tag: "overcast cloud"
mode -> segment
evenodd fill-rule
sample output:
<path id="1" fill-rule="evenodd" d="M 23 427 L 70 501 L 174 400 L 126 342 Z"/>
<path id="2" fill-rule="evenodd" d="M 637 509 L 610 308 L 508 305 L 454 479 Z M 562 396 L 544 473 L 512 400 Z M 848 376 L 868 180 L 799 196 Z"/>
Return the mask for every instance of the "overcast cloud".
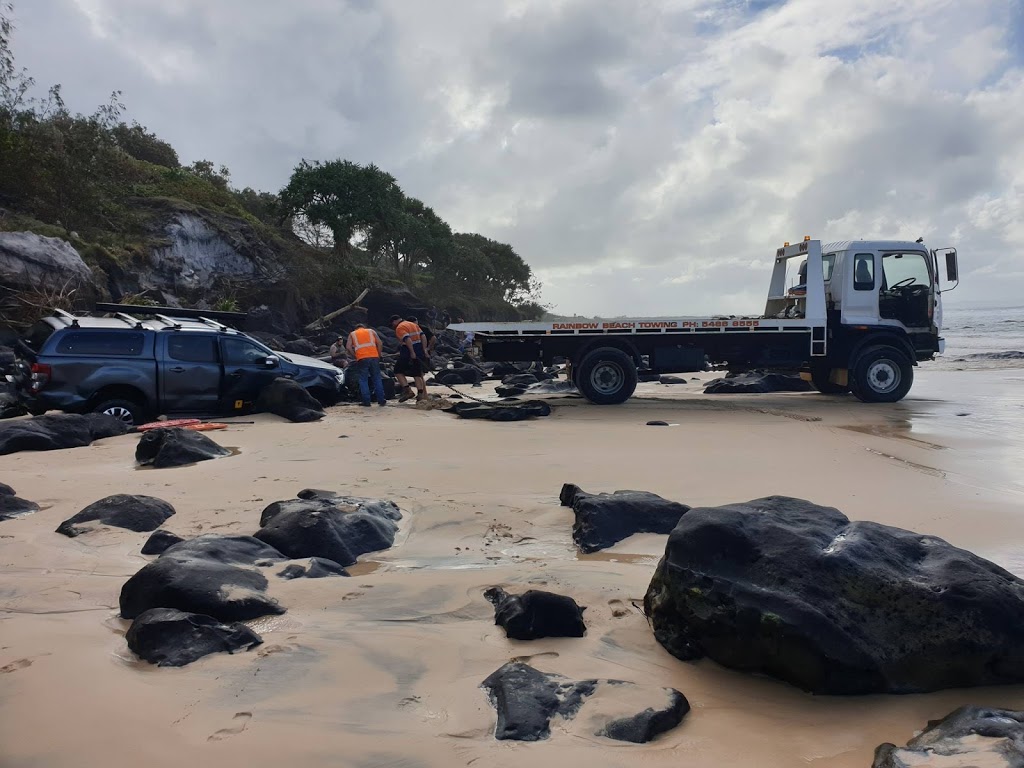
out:
<path id="1" fill-rule="evenodd" d="M 1021 0 L 191 0 L 15 0 L 15 54 L 41 84 L 62 83 L 70 107 L 87 112 L 119 88 L 130 115 L 173 144 L 185 162 L 205 158 L 230 166 L 235 185 L 278 191 L 301 158 L 374 162 L 396 176 L 404 190 L 430 204 L 458 231 L 474 231 L 512 244 L 545 282 L 544 300 L 565 313 L 657 315 L 759 310 L 774 252 L 785 239 L 924 238 L 933 247 L 958 246 L 964 283 L 948 299 L 1024 304 L 1024 14 Z"/>

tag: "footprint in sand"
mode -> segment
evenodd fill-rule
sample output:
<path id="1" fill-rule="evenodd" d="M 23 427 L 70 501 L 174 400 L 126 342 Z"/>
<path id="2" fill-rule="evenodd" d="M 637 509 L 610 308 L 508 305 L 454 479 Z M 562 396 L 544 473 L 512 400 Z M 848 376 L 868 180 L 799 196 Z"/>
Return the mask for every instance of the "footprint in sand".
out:
<path id="1" fill-rule="evenodd" d="M 0 674 L 5 674 L 10 673 L 29 667 L 33 663 L 31 659 L 23 658 L 10 663 L 0 668 Z"/>
<path id="2" fill-rule="evenodd" d="M 341 597 L 342 601 L 346 601 L 350 600 L 355 599 L 364 595 L 364 593 L 360 592 L 351 592 Z"/>
<path id="3" fill-rule="evenodd" d="M 246 729 L 248 723 L 252 717 L 252 712 L 239 712 L 234 715 L 233 722 L 234 724 L 230 727 L 219 730 L 208 737 L 208 741 L 219 741 L 241 733 Z"/>
<path id="4" fill-rule="evenodd" d="M 524 663 L 528 664 L 534 660 L 541 659 L 554 659 L 559 657 L 558 652 L 543 652 L 537 654 L 514 657 L 510 660 L 515 663 Z"/>
<path id="5" fill-rule="evenodd" d="M 609 600 L 608 606 L 611 608 L 613 617 L 618 618 L 622 618 L 629 615 L 629 609 L 623 601 L 618 599 Z"/>

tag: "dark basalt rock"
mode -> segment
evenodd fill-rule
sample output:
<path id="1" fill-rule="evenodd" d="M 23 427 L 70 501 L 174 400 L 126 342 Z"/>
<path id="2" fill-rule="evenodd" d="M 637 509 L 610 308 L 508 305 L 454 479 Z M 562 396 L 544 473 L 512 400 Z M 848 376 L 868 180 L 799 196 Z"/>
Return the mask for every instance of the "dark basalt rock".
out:
<path id="1" fill-rule="evenodd" d="M 292 422 L 304 423 L 320 420 L 326 415 L 320 403 L 304 388 L 293 380 L 281 377 L 274 380 L 261 391 L 256 403 L 256 411 L 273 413 Z"/>
<path id="2" fill-rule="evenodd" d="M 61 523 L 56 532 L 72 538 L 92 530 L 97 526 L 82 524 L 93 523 L 140 532 L 154 531 L 175 513 L 174 507 L 167 502 L 150 496 L 118 494 L 104 498 L 87 506 L 77 514 Z"/>
<path id="3" fill-rule="evenodd" d="M 938 538 L 869 522 L 850 522 L 840 511 L 797 499 L 774 496 L 741 504 L 690 510 L 673 531 L 644 601 L 658 641 L 672 654 L 687 661 L 705 656 L 734 669 L 770 675 L 818 694 L 906 693 L 1024 682 L 1024 582 L 998 566 Z"/>
<path id="4" fill-rule="evenodd" d="M 18 497 L 15 493 L 14 489 L 5 484 L 0 483 L 0 521 L 9 520 L 36 512 L 40 508 L 38 504 Z"/>
<path id="5" fill-rule="evenodd" d="M 288 353 L 312 357 L 317 354 L 317 348 L 309 339 L 300 338 L 292 341 L 285 342 L 283 352 Z"/>
<path id="6" fill-rule="evenodd" d="M 507 421 L 521 421 L 536 417 L 544 417 L 551 414 L 551 407 L 546 403 L 542 402 L 524 403 L 516 405 L 503 405 L 499 407 L 477 402 L 463 402 L 455 404 L 448 410 L 465 419 L 479 419 L 502 422 Z"/>
<path id="7" fill-rule="evenodd" d="M 511 595 L 499 587 L 493 587 L 484 592 L 485 598 L 495 606 L 495 624 L 502 627 L 509 639 L 530 640 L 548 637 L 584 637 L 586 629 L 582 614 L 586 609 L 580 606 L 570 597 L 539 590 L 529 590 L 521 595 Z"/>
<path id="8" fill-rule="evenodd" d="M 265 595 L 267 580 L 262 573 L 248 568 L 218 562 L 168 550 L 154 561 L 145 566 L 123 585 L 120 595 L 120 610 L 122 618 L 133 619 L 151 608 L 172 608 L 182 611 L 208 615 L 225 622 L 247 620 L 266 615 L 280 615 L 286 610 L 274 600 Z"/>
<path id="9" fill-rule="evenodd" d="M 753 371 L 711 381 L 704 390 L 705 394 L 771 393 L 776 392 L 801 392 L 814 391 L 811 383 L 803 380 L 798 375 L 770 372 Z"/>
<path id="10" fill-rule="evenodd" d="M 0 424 L 0 456 L 22 451 L 46 451 L 89 446 L 95 440 L 127 434 L 128 428 L 122 421 L 104 414 L 55 414 L 39 416 L 31 419 L 10 421 Z"/>
<path id="11" fill-rule="evenodd" d="M 308 567 L 296 563 L 290 564 L 276 576 L 288 580 L 299 578 L 316 579 L 337 576 L 347 577 L 350 575 L 342 566 L 335 562 L 321 558 L 315 557 L 309 560 Z"/>
<path id="12" fill-rule="evenodd" d="M 654 420 L 646 422 L 646 426 L 669 426 L 669 423 L 661 420 Z"/>
<path id="13" fill-rule="evenodd" d="M 681 377 L 669 375 L 662 375 L 659 379 L 660 383 L 664 385 L 669 385 L 686 384 L 688 380 L 684 377 Z"/>
<path id="14" fill-rule="evenodd" d="M 197 432 L 180 428 L 160 428 L 143 433 L 136 450 L 136 460 L 139 464 L 151 466 L 158 469 L 186 466 L 199 462 L 223 457 L 230 455 L 230 451 L 222 447 L 205 435 Z"/>
<path id="15" fill-rule="evenodd" d="M 248 650 L 262 643 L 261 637 L 242 623 L 225 624 L 210 616 L 163 608 L 156 608 L 144 612 L 135 619 L 126 634 L 127 645 L 140 658 L 152 664 L 175 667 L 184 666 L 210 654 L 223 652 L 232 653 L 241 650 Z"/>
<path id="16" fill-rule="evenodd" d="M 190 539 L 181 541 L 169 547 L 164 553 L 176 556 L 200 559 L 227 565 L 268 565 L 287 560 L 285 556 L 273 547 L 252 536 L 240 535 L 222 536 L 214 534 L 206 534 Z"/>
<path id="17" fill-rule="evenodd" d="M 524 385 L 500 385 L 495 388 L 496 394 L 500 397 L 518 397 L 527 393 L 528 386 Z"/>
<path id="18" fill-rule="evenodd" d="M 506 386 L 515 387 L 527 387 L 538 382 L 537 376 L 531 373 L 521 373 L 519 374 L 509 375 L 502 378 L 502 384 Z"/>
<path id="19" fill-rule="evenodd" d="M 146 555 L 158 555 L 163 553 L 170 547 L 183 541 L 183 538 L 171 532 L 162 529 L 158 529 L 152 533 L 143 546 L 141 550 L 141 554 Z"/>
<path id="20" fill-rule="evenodd" d="M 389 548 L 393 544 L 398 528 L 395 515 L 401 515 L 393 504 L 376 500 L 336 496 L 322 492 L 307 492 L 308 498 L 276 502 L 265 509 L 261 517 L 261 528 L 254 536 L 271 545 L 292 559 L 318 557 L 333 561 L 344 567 L 354 564 L 360 555 Z"/>
<path id="21" fill-rule="evenodd" d="M 544 673 L 524 663 L 515 662 L 504 665 L 481 683 L 497 712 L 496 740 L 538 741 L 550 737 L 550 722 L 556 715 L 565 720 L 573 720 L 582 709 L 585 715 L 588 697 L 598 695 L 602 700 L 620 696 L 625 700 L 635 700 L 639 686 L 624 681 L 600 680 L 573 681 L 558 675 Z M 611 721 L 593 735 L 636 743 L 648 741 L 678 725 L 689 710 L 689 705 L 684 696 L 674 689 L 652 688 L 650 692 L 651 706 L 636 714 Z"/>
<path id="22" fill-rule="evenodd" d="M 1024 712 L 966 705 L 938 721 L 931 721 L 926 729 L 908 742 L 906 747 L 901 748 L 889 743 L 881 745 L 876 749 L 872 768 L 910 768 L 914 766 L 984 766 L 992 768 L 1019 768 L 1024 765 Z"/>
<path id="23" fill-rule="evenodd" d="M 592 553 L 609 547 L 637 533 L 669 534 L 690 508 L 686 505 L 670 501 L 652 493 L 642 491 L 620 490 L 613 493 L 589 494 L 575 486 L 565 485 L 560 494 L 560 501 L 565 506 L 572 506 L 575 516 L 573 538 L 582 553 Z"/>

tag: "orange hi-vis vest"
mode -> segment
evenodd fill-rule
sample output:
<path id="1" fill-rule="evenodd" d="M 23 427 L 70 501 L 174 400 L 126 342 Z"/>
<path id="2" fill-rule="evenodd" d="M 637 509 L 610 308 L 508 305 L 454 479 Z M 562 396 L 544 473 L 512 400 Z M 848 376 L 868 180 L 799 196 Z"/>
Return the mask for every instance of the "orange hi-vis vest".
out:
<path id="1" fill-rule="evenodd" d="M 376 332 L 368 328 L 357 328 L 352 332 L 354 353 L 356 361 L 371 358 L 379 358 L 379 353 L 377 346 L 377 336 Z"/>
<path id="2" fill-rule="evenodd" d="M 403 321 L 396 326 L 395 333 L 400 343 L 404 345 L 406 337 L 410 337 L 413 344 L 422 344 L 423 339 L 423 335 L 421 330 L 417 324 L 410 321 Z"/>

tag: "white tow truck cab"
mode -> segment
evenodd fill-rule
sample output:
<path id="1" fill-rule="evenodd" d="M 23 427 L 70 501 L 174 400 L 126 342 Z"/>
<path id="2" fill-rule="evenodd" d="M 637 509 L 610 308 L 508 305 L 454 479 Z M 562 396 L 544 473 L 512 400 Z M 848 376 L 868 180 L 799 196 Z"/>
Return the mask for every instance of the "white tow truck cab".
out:
<path id="1" fill-rule="evenodd" d="M 448 326 L 452 330 L 474 333 L 474 343 L 484 360 L 551 364 L 557 356 L 569 360 L 571 377 L 585 397 L 597 404 L 621 404 L 634 393 L 640 369 L 656 374 L 702 371 L 708 363 L 727 365 L 730 371 L 759 370 L 798 371 L 824 394 L 852 393 L 863 402 L 896 402 L 912 388 L 914 366 L 944 350 L 941 332 L 941 292 L 957 287 L 957 254 L 954 248 L 931 250 L 919 241 L 846 241 L 824 244 L 809 237 L 777 249 L 764 314 L 747 316 L 636 318 L 504 323 L 464 323 Z M 798 258 L 800 284 L 786 289 L 788 266 Z M 939 272 L 939 254 L 944 254 L 947 287 L 943 288 Z"/>

